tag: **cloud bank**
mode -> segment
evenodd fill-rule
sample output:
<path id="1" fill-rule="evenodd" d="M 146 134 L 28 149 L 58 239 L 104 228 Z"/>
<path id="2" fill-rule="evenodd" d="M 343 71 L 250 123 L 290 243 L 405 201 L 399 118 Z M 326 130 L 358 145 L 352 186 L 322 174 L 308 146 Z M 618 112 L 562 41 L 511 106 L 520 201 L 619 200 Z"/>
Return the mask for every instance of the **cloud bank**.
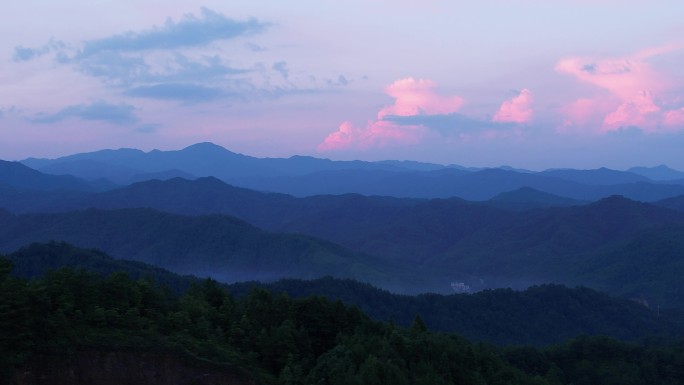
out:
<path id="1" fill-rule="evenodd" d="M 658 71 L 649 63 L 649 59 L 679 50 L 684 47 L 679 45 L 670 45 L 646 50 L 627 57 L 602 59 L 574 57 L 562 59 L 554 66 L 557 72 L 571 75 L 581 82 L 592 85 L 607 92 L 591 97 L 581 97 L 560 109 L 566 118 L 560 131 L 575 131 L 589 128 L 596 133 L 604 134 L 630 128 L 636 128 L 645 133 L 658 133 L 682 130 L 684 126 L 683 111 L 677 100 L 666 96 L 676 82 L 665 74 Z"/>
<path id="2" fill-rule="evenodd" d="M 53 114 L 41 114 L 30 119 L 33 122 L 46 124 L 50 123 L 54 123 L 69 119 L 77 119 L 91 121 L 101 121 L 117 125 L 135 124 L 138 120 L 134 113 L 135 108 L 131 105 L 125 104 L 111 104 L 101 101 L 88 104 L 84 104 L 68 106 Z"/>
<path id="3" fill-rule="evenodd" d="M 270 24 L 256 19 L 236 20 L 207 8 L 202 8 L 199 15 L 187 14 L 179 20 L 167 19 L 163 25 L 137 31 L 129 31 L 102 38 L 88 40 L 77 46 L 53 40 L 40 48 L 15 47 L 14 61 L 18 63 L 31 61 L 50 54 L 58 65 L 70 66 L 82 74 L 99 80 L 107 87 L 119 92 L 120 96 L 130 96 L 155 100 L 180 102 L 186 104 L 207 103 L 222 99 L 242 99 L 268 97 L 285 94 L 288 89 L 294 92 L 301 91 L 290 80 L 290 71 L 285 61 L 276 61 L 271 65 L 256 63 L 248 64 L 241 68 L 230 64 L 224 43 L 238 39 L 264 33 Z M 282 80 L 272 85 L 273 74 Z"/>
<path id="4" fill-rule="evenodd" d="M 533 115 L 532 103 L 533 101 L 532 93 L 527 89 L 523 89 L 519 94 L 510 100 L 503 102 L 501 106 L 494 116 L 492 121 L 497 122 L 527 123 L 532 119 Z"/>
<path id="5" fill-rule="evenodd" d="M 126 91 L 126 95 L 135 97 L 157 99 L 161 100 L 182 101 L 189 103 L 198 103 L 211 101 L 228 97 L 233 94 L 219 87 L 212 87 L 201 85 L 177 83 L 161 83 L 163 84 L 137 86 Z"/>
<path id="6" fill-rule="evenodd" d="M 262 32 L 268 25 L 255 19 L 250 19 L 246 21 L 239 21 L 228 18 L 224 15 L 203 7 L 200 18 L 189 13 L 178 22 L 168 19 L 163 27 L 157 27 L 149 30 L 137 32 L 131 31 L 121 34 L 101 39 L 87 41 L 78 55 L 79 58 L 95 55 L 105 51 L 132 52 L 161 49 L 165 50 L 189 47 L 205 46 L 215 41 L 232 39 L 238 37 Z"/>
<path id="7" fill-rule="evenodd" d="M 391 105 L 384 106 L 377 114 L 376 120 L 370 122 L 364 127 L 356 127 L 350 122 L 345 122 L 340 125 L 338 130 L 328 135 L 317 147 L 319 151 L 326 151 L 346 149 L 366 149 L 374 147 L 380 147 L 411 144 L 419 142 L 425 131 L 424 126 L 417 124 L 400 124 L 387 117 L 428 116 L 438 114 L 446 114 L 458 111 L 463 103 L 463 99 L 457 96 L 442 96 L 435 92 L 436 86 L 431 80 L 417 79 L 411 77 L 397 80 L 385 88 L 385 92 L 395 100 Z"/>
<path id="8" fill-rule="evenodd" d="M 488 138 L 500 137 L 504 131 L 514 128 L 518 125 L 531 121 L 533 116 L 531 91 L 524 89 L 510 100 L 504 102 L 491 120 L 487 120 L 469 117 L 459 112 L 465 101 L 461 96 L 444 96 L 436 92 L 436 85 L 433 81 L 409 77 L 397 80 L 385 88 L 385 93 L 394 99 L 393 103 L 383 107 L 378 111 L 376 119 L 367 123 L 366 127 L 356 127 L 350 122 L 343 122 L 336 131 L 328 135 L 317 147 L 318 151 L 357 150 L 364 150 L 381 147 L 409 145 L 420 143 L 424 136 L 430 131 L 435 131 L 443 136 L 467 139 L 477 136 Z"/>

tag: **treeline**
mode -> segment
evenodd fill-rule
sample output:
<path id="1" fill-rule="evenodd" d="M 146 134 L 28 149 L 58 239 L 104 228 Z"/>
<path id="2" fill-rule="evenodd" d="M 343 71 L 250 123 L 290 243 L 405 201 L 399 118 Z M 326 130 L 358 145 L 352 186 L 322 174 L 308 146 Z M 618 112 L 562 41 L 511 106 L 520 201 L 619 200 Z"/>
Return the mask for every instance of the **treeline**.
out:
<path id="1" fill-rule="evenodd" d="M 487 290 L 471 294 L 449 295 L 425 294 L 417 296 L 398 295 L 354 280 L 325 277 L 313 280 L 286 279 L 270 283 L 248 282 L 230 284 L 224 287 L 235 297 L 247 296 L 254 287 L 264 288 L 274 294 L 285 293 L 294 298 L 304 298 L 314 295 L 323 296 L 334 301 L 340 299 L 345 305 L 356 306 L 373 320 L 391 322 L 401 326 L 409 326 L 416 315 L 420 315 L 430 330 L 458 334 L 472 341 L 492 343 L 500 345 L 531 345 L 540 346 L 561 342 L 581 334 L 611 336 L 621 340 L 632 341 L 654 335 L 684 335 L 684 319 L 680 310 L 648 308 L 634 301 L 620 299 L 586 288 L 569 288 L 557 285 L 534 286 L 523 291 L 504 289 Z M 82 268 L 105 276 L 118 271 L 126 271 L 132 279 L 147 278 L 167 287 L 177 294 L 181 294 L 193 283 L 199 283 L 201 279 L 191 276 L 180 276 L 163 269 L 139 262 L 115 259 L 98 250 L 83 249 L 62 242 L 33 243 L 6 256 L 14 262 L 13 275 L 26 278 L 43 277 L 48 271 L 65 267 Z"/>
<path id="2" fill-rule="evenodd" d="M 317 296 L 295 299 L 256 288 L 244 297 L 234 297 L 213 279 L 195 283 L 179 295 L 145 279 L 132 279 L 125 273 L 114 273 L 105 277 L 81 270 L 61 269 L 30 281 L 10 275 L 12 262 L 0 258 L 0 365 L 6 383 L 18 366 L 39 355 L 62 355 L 85 349 L 115 350 L 136 349 L 166 350 L 207 360 L 251 373 L 258 383 L 289 384 L 635 384 L 672 384 L 684 382 L 684 349 L 682 344 L 633 345 L 602 337 L 583 337 L 558 346 L 542 349 L 523 347 L 497 348 L 482 344 L 474 344 L 458 336 L 430 332 L 418 316 L 408 328 L 372 321 L 358 309 Z"/>
<path id="3" fill-rule="evenodd" d="M 511 289 L 496 289 L 466 294 L 441 295 L 437 294 L 423 294 L 416 296 L 397 295 L 354 280 L 325 277 L 310 281 L 290 279 L 270 283 L 246 282 L 228 285 L 229 289 L 236 296 L 246 295 L 253 287 L 263 287 L 274 293 L 285 292 L 296 298 L 304 298 L 311 295 L 321 295 L 334 300 L 341 299 L 345 304 L 357 306 L 374 320 L 393 322 L 402 326 L 409 326 L 418 313 L 430 330 L 451 333 L 457 333 L 474 342 L 483 342 L 501 345 L 527 345 L 542 346 L 565 341 L 581 334 L 610 336 L 625 341 L 635 341 L 654 335 L 663 336 L 684 335 L 684 322 L 681 311 L 649 308 L 634 301 L 617 298 L 586 288 L 572 288 L 549 284 L 531 287 L 523 291 L 515 291 Z"/>

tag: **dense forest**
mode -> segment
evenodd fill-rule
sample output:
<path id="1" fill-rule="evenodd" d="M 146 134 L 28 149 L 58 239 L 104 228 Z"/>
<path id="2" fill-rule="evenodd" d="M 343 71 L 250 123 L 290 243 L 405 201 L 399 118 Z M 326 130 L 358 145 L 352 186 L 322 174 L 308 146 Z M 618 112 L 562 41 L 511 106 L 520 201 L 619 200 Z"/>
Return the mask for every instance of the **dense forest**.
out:
<path id="1" fill-rule="evenodd" d="M 254 281 L 220 285 L 236 297 L 246 297 L 255 288 L 265 289 L 276 295 L 284 293 L 294 298 L 305 298 L 316 294 L 334 301 L 340 300 L 347 305 L 356 306 L 374 320 L 390 322 L 409 327 L 416 315 L 420 315 L 427 327 L 434 331 L 457 333 L 472 341 L 479 341 L 501 345 L 520 344 L 540 346 L 563 341 L 581 334 L 609 336 L 623 340 L 635 340 L 654 335 L 667 336 L 684 335 L 684 322 L 679 310 L 650 308 L 637 301 L 620 299 L 583 287 L 571 288 L 549 284 L 531 287 L 525 290 L 495 289 L 478 292 L 445 295 L 435 294 L 424 294 L 416 296 L 400 295 L 352 279 L 341 279 L 328 276 L 313 280 L 286 279 L 268 283 Z M 6 256 L 14 263 L 13 275 L 26 278 L 40 278 L 51 270 L 67 267 L 108 275 L 120 271 L 126 271 L 133 280 L 143 278 L 162 284 L 175 294 L 183 293 L 190 285 L 200 283 L 200 279 L 193 276 L 181 276 L 155 266 L 139 262 L 115 259 L 98 250 L 79 248 L 63 242 L 33 243 Z"/>
<path id="2" fill-rule="evenodd" d="M 83 270 L 59 269 L 31 281 L 11 275 L 12 262 L 2 258 L 0 265 L 0 364 L 4 383 L 10 382 L 19 369 L 44 356 L 63 356 L 85 351 L 164 351 L 184 356 L 188 359 L 211 363 L 257 383 L 270 384 L 595 384 L 675 384 L 684 382 L 684 343 L 653 339 L 637 344 L 630 344 L 606 337 L 580 337 L 546 348 L 516 346 L 498 347 L 470 342 L 456 335 L 431 332 L 418 314 L 409 327 L 373 321 L 357 308 L 316 296 L 294 299 L 284 294 L 276 295 L 264 289 L 254 289 L 244 296 L 236 297 L 215 281 L 209 279 L 192 284 L 178 295 L 149 279 L 132 279 L 125 271 L 103 276 Z"/>
<path id="3" fill-rule="evenodd" d="M 584 287 L 570 288 L 559 285 L 538 285 L 519 291 L 508 289 L 493 289 L 479 292 L 446 295 L 434 294 L 423 294 L 415 296 L 399 295 L 351 280 L 343 280 L 329 277 L 308 281 L 291 279 L 268 283 L 247 282 L 228 285 L 229 289 L 236 296 L 246 295 L 255 287 L 264 288 L 274 293 L 285 293 L 296 298 L 304 298 L 311 295 L 320 295 L 333 300 L 341 299 L 345 304 L 357 306 L 374 320 L 391 322 L 408 327 L 418 313 L 428 328 L 434 331 L 457 333 L 472 341 L 492 343 L 499 345 L 522 344 L 540 346 L 561 342 L 581 334 L 610 336 L 621 340 L 634 341 L 653 335 L 665 336 L 684 335 L 684 319 L 679 309 L 651 309 L 636 301 L 622 300 Z"/>

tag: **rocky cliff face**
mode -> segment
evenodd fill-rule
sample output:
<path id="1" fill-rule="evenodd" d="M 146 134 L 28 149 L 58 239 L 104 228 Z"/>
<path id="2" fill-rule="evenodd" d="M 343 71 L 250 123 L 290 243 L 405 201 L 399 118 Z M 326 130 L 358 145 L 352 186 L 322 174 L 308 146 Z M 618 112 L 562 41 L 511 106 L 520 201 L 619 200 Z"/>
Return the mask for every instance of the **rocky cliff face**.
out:
<path id="1" fill-rule="evenodd" d="M 257 385 L 256 380 L 240 370 L 213 364 L 169 353 L 117 351 L 118 352 L 87 351 L 72 353 L 61 356 L 37 356 L 33 358 L 15 373 L 11 383 L 13 385 L 148 385 Z"/>

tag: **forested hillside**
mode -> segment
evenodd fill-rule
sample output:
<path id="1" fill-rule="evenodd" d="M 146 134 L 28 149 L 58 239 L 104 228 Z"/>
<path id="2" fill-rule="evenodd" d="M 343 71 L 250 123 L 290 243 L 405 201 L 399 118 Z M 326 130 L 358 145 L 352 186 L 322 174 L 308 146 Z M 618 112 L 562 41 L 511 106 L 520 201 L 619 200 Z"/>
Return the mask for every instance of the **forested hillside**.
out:
<path id="1" fill-rule="evenodd" d="M 116 259 L 99 250 L 80 248 L 64 242 L 53 242 L 43 243 L 32 243 L 6 255 L 13 265 L 12 275 L 27 279 L 40 278 L 51 272 L 65 268 L 70 268 L 76 271 L 82 270 L 104 276 L 119 272 L 126 272 L 133 280 L 144 279 L 149 279 L 175 293 L 180 293 L 187 289 L 191 284 L 200 282 L 201 279 L 191 275 L 180 275 L 156 266 L 137 261 L 121 259 Z"/>
<path id="2" fill-rule="evenodd" d="M 148 280 L 132 280 L 126 273 L 115 273 L 105 278 L 85 272 L 61 269 L 31 283 L 11 276 L 11 262 L 0 258 L 0 372 L 4 382 L 23 382 L 29 376 L 60 383 L 64 371 L 36 365 L 35 362 L 50 362 L 50 357 L 69 358 L 88 351 L 93 356 L 113 351 L 131 354 L 152 349 L 183 357 L 190 367 L 210 365 L 243 381 L 264 384 L 424 384 L 466 383 L 471 384 L 575 384 L 579 383 L 624 384 L 674 384 L 684 381 L 684 373 L 679 364 L 684 357 L 684 350 L 677 344 L 630 345 L 603 337 L 583 337 L 549 348 L 512 347 L 503 349 L 472 343 L 458 336 L 435 333 L 428 330 L 420 317 L 416 317 L 409 328 L 373 322 L 359 310 L 315 296 L 304 299 L 294 299 L 257 289 L 242 298 L 236 298 L 210 279 L 192 286 L 180 296 L 170 295 Z M 172 382 L 175 371 L 163 371 L 158 377 Z M 72 367 L 77 377 L 84 368 Z"/>
<path id="3" fill-rule="evenodd" d="M 166 268 L 178 273 L 213 277 L 227 282 L 239 280 L 260 279 L 270 280 L 285 277 L 313 278 L 328 275 L 352 277 L 369 281 L 390 279 L 392 270 L 379 271 L 377 259 L 352 252 L 332 243 L 297 234 L 280 234 L 266 232 L 233 217 L 218 215 L 197 216 L 189 217 L 159 212 L 151 209 L 126 209 L 107 211 L 90 209 L 62 214 L 0 215 L 0 250 L 8 252 L 30 243 L 54 240 L 66 241 L 80 246 L 100 249 L 116 257 L 140 261 Z"/>
<path id="4" fill-rule="evenodd" d="M 556 285 L 543 285 L 520 291 L 505 289 L 487 290 L 479 293 L 446 295 L 426 294 L 415 296 L 397 295 L 357 281 L 325 277 L 317 280 L 282 280 L 272 283 L 244 282 L 221 286 L 238 298 L 246 296 L 255 288 L 266 289 L 274 295 L 285 293 L 294 298 L 306 298 L 313 295 L 323 296 L 331 300 L 342 300 L 345 304 L 357 306 L 374 320 L 392 322 L 408 327 L 418 314 L 431 330 L 457 333 L 471 340 L 499 344 L 524 344 L 542 345 L 560 342 L 579 335 L 604 335 L 626 340 L 633 340 L 656 335 L 684 335 L 684 325 L 677 312 L 667 312 L 645 306 L 638 302 L 619 299 L 585 288 L 572 289 Z M 191 276 L 181 276 L 144 263 L 114 259 L 99 251 L 78 248 L 68 244 L 52 242 L 27 246 L 6 256 L 14 263 L 13 275 L 28 278 L 39 278 L 50 271 L 64 267 L 98 273 L 105 276 L 118 271 L 125 271 L 133 279 L 144 279 L 161 284 L 174 293 L 181 293 L 191 285 L 200 283 L 201 279 Z"/>
<path id="5" fill-rule="evenodd" d="M 500 287 L 524 288 L 531 285 L 549 283 L 583 285 L 628 298 L 641 298 L 661 307 L 683 306 L 679 276 L 683 273 L 681 248 L 663 245 L 676 245 L 682 234 L 684 213 L 616 196 L 585 205 L 511 210 L 455 198 L 428 200 L 406 199 L 353 195 L 298 198 L 280 194 L 268 194 L 232 187 L 210 177 L 194 181 L 178 179 L 140 183 L 123 189 L 72 198 L 52 207 L 68 209 L 67 201 L 79 208 L 88 205 L 117 210 L 87 210 L 49 214 L 0 215 L 0 250 L 10 251 L 35 241 L 64 240 L 83 246 L 99 248 L 118 258 L 146 261 L 182 273 L 190 273 L 230 281 L 255 279 L 316 278 L 325 275 L 354 278 L 402 293 L 436 292 L 449 293 L 452 281 L 465 283 L 475 290 Z M 633 249 L 641 254 L 622 260 L 619 255 L 633 255 Z M 249 223 L 215 213 L 234 215 Z M 183 215 L 140 208 L 150 207 Z"/>

